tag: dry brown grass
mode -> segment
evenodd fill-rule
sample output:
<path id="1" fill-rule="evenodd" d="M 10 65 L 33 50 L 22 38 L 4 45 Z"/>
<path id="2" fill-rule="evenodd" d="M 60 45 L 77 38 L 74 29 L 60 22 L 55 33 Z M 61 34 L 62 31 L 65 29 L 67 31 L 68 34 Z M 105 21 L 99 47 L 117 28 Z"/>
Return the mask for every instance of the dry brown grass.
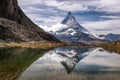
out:
<path id="1" fill-rule="evenodd" d="M 116 42 L 103 44 L 98 44 L 84 45 L 80 44 L 82 45 L 78 44 L 72 44 L 62 43 L 48 42 L 26 42 L 16 43 L 13 42 L 9 43 L 0 43 L 0 47 L 25 47 L 38 48 L 44 48 L 44 49 L 48 48 L 52 48 L 62 46 L 90 46 L 101 47 L 109 51 L 119 53 L 120 55 L 120 42 Z"/>
<path id="2" fill-rule="evenodd" d="M 69 44 L 63 43 L 57 43 L 51 42 L 53 43 L 49 42 L 26 42 L 16 43 L 13 42 L 9 43 L 0 43 L 0 47 L 25 47 L 38 48 L 38 47 L 41 48 L 51 48 L 61 46 L 67 46 Z"/>
<path id="3" fill-rule="evenodd" d="M 113 42 L 111 43 L 104 44 L 94 45 L 100 47 L 101 47 L 109 51 L 119 53 L 120 55 L 120 42 Z"/>

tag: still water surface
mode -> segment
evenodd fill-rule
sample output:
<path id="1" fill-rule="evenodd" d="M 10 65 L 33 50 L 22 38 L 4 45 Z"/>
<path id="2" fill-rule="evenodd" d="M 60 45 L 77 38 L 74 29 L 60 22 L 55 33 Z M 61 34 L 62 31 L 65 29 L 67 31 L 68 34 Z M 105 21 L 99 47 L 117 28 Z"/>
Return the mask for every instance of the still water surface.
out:
<path id="1" fill-rule="evenodd" d="M 0 80 L 12 80 L 16 79 L 21 80 L 120 80 L 120 56 L 119 54 L 107 51 L 101 48 L 82 46 L 80 47 L 60 47 L 50 50 L 37 49 L 23 48 L 6 48 L 0 49 L 0 50 L 2 57 L 0 57 Z"/>

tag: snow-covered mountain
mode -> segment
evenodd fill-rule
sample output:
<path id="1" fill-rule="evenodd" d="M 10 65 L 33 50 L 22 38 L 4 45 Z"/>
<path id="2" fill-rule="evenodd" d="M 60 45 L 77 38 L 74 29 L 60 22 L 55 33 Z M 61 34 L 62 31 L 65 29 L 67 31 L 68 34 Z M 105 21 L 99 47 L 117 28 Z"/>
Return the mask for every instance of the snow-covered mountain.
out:
<path id="1" fill-rule="evenodd" d="M 100 39 L 96 36 L 92 34 L 86 29 L 77 22 L 75 18 L 70 11 L 69 13 L 68 11 L 68 14 L 62 22 L 55 25 L 51 27 L 51 29 L 49 33 L 53 35 L 62 41 L 66 42 L 75 43 L 95 43 L 99 41 Z"/>
<path id="2" fill-rule="evenodd" d="M 120 40 L 120 34 L 113 34 L 111 33 L 109 34 L 104 38 L 110 41 L 115 41 Z"/>

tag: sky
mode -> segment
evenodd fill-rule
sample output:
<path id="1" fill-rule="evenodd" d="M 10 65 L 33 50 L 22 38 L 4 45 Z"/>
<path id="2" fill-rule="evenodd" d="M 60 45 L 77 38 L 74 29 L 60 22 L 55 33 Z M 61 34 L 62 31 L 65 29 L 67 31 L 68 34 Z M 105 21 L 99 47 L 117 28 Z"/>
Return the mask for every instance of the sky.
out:
<path id="1" fill-rule="evenodd" d="M 52 26 L 58 23 L 62 23 L 61 22 L 67 15 L 68 11 L 72 11 L 71 12 L 75 17 L 78 22 L 84 27 L 90 31 L 92 33 L 97 35 L 104 34 L 114 33 L 115 34 L 120 34 L 120 0 L 18 0 L 19 4 L 19 5 L 29 18 L 38 25 L 41 26 L 50 28 Z"/>

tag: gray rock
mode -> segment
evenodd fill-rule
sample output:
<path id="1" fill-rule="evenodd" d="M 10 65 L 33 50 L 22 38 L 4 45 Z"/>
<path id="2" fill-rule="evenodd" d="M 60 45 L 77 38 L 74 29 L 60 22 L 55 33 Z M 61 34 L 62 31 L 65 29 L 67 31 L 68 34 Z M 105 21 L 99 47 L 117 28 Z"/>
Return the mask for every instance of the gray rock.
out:
<path id="1" fill-rule="evenodd" d="M 2 40 L 9 41 L 21 42 L 25 41 L 23 42 L 30 41 L 52 41 L 59 42 L 59 40 L 53 36 L 47 33 L 43 30 L 40 28 L 29 19 L 24 13 L 18 5 L 18 4 L 17 0 L 0 0 L 0 19 L 1 17 L 0 22 L 0 30 L 1 32 L 0 37 L 1 35 L 0 39 Z"/>

